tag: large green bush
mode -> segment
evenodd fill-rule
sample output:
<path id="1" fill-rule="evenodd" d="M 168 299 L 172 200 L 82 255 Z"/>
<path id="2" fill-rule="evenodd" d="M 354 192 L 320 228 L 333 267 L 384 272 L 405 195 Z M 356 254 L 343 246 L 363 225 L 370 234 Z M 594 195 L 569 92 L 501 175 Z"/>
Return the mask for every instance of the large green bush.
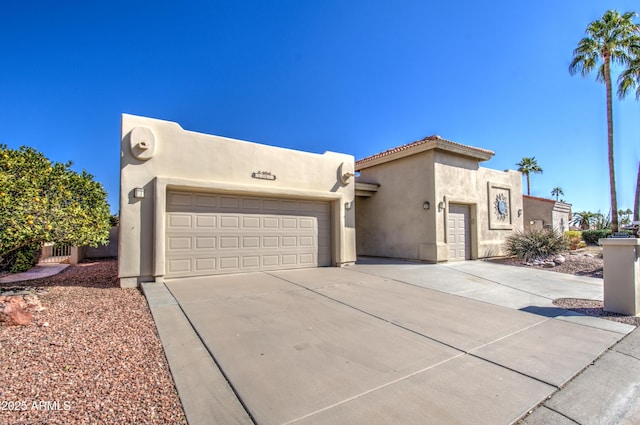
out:
<path id="1" fill-rule="evenodd" d="M 106 200 L 107 195 L 101 184 L 93 180 L 93 176 L 84 171 L 76 172 L 70 168 L 72 164 L 52 162 L 41 153 L 32 148 L 22 147 L 16 150 L 0 144 L 0 261 L 5 262 L 3 258 L 28 245 L 49 242 L 64 242 L 80 246 L 95 246 L 108 240 L 110 225 L 109 205 Z"/>
<path id="2" fill-rule="evenodd" d="M 2 258 L 0 265 L 0 271 L 7 271 L 11 273 L 18 273 L 27 271 L 37 264 L 39 260 L 41 252 L 41 248 L 39 244 L 30 244 L 12 252 Z"/>
<path id="3" fill-rule="evenodd" d="M 591 229 L 582 231 L 582 236 L 585 243 L 589 245 L 598 245 L 598 240 L 602 238 L 606 238 L 612 234 L 611 229 Z"/>
<path id="4" fill-rule="evenodd" d="M 592 245 L 598 245 L 599 239 L 609 237 L 612 233 L 611 229 L 589 229 L 591 230 L 586 230 L 582 232 L 583 239 L 587 244 Z M 629 230 L 621 230 L 619 233 L 627 234 L 633 237 L 634 235 L 633 231 Z"/>
<path id="5" fill-rule="evenodd" d="M 547 229 L 527 229 L 523 231 L 516 231 L 508 236 L 504 244 L 504 248 L 507 254 L 514 256 L 521 260 L 528 261 L 539 258 L 544 258 L 558 254 L 568 248 L 568 242 L 563 235 L 553 230 Z"/>

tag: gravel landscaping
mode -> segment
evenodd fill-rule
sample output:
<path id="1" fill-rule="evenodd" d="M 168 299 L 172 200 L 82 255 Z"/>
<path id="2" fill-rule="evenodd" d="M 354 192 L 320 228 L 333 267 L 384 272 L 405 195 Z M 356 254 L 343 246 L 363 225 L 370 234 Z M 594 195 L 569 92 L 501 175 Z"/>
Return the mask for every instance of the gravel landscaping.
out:
<path id="1" fill-rule="evenodd" d="M 116 260 L 111 259 L 85 263 L 70 267 L 53 277 L 3 286 L 25 286 L 43 288 L 37 296 L 44 310 L 34 311 L 31 323 L 25 326 L 0 326 L 0 424 L 187 424 L 145 297 L 136 289 L 123 289 L 118 286 Z"/>

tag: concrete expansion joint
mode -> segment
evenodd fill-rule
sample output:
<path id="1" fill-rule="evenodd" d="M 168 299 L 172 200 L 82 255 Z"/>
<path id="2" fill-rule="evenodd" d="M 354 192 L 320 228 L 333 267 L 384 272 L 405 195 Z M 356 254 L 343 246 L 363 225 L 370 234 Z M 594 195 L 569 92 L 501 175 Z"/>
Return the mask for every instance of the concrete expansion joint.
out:
<path id="1" fill-rule="evenodd" d="M 505 287 L 524 293 L 536 296 L 547 299 L 553 301 L 553 298 L 548 297 L 530 291 L 526 291 L 520 288 L 512 286 L 484 277 L 471 273 L 450 267 L 454 270 L 460 273 L 480 279 L 489 282 Z"/>
<path id="2" fill-rule="evenodd" d="M 414 373 L 377 388 L 368 392 L 371 392 L 407 378 L 444 363 L 455 358 L 465 355 L 487 362 L 520 375 L 557 389 L 559 387 L 553 384 L 498 363 L 484 358 L 474 354 L 472 352 L 535 327 L 552 319 L 553 318 L 547 318 L 529 326 L 496 339 L 469 350 L 465 350 L 453 345 L 408 328 L 399 324 L 366 311 L 354 306 L 321 293 L 279 276 L 268 273 L 266 273 L 276 278 L 300 287 L 332 301 L 353 309 L 371 317 L 425 338 L 453 349 L 459 352 L 459 354 L 437 364 Z M 285 425 L 303 419 L 304 417 L 291 422 L 287 422 Z M 367 391 L 361 395 L 367 394 Z M 319 413 L 319 411 L 311 414 Z"/>
<path id="3" fill-rule="evenodd" d="M 281 425 L 289 425 L 303 420 L 320 413 L 350 402 L 362 397 L 393 385 L 432 369 L 465 355 L 462 351 L 461 353 L 439 362 L 404 376 L 385 383 L 381 385 L 332 404 L 297 418 L 284 423 Z"/>
<path id="4" fill-rule="evenodd" d="M 327 295 L 294 282 L 279 276 L 274 275 L 267 272 L 269 275 L 301 288 L 315 294 L 332 301 L 345 306 L 393 326 L 397 327 L 430 340 L 446 346 L 465 354 L 465 350 L 459 348 L 443 341 L 434 338 L 411 329 L 377 315 L 371 313 L 352 305 L 331 297 Z"/>
<path id="5" fill-rule="evenodd" d="M 621 351 L 617 350 L 614 345 L 614 347 L 611 348 L 611 350 L 616 352 L 617 353 L 624 355 L 638 361 L 640 361 L 640 358 L 637 357 L 631 354 Z"/>
<path id="6" fill-rule="evenodd" d="M 545 405 L 545 409 L 546 408 L 563 417 L 575 424 L 580 425 L 584 425 L 570 417 L 563 413 L 555 409 Z"/>
<path id="7" fill-rule="evenodd" d="M 258 425 L 247 405 L 238 392 L 221 366 L 218 360 L 214 354 L 205 343 L 205 342 L 201 334 L 199 333 L 180 303 L 176 303 L 182 314 L 197 337 L 203 349 L 206 350 L 217 368 L 231 390 L 253 424 Z M 166 285 L 162 284 L 171 295 L 174 299 L 176 297 Z"/>

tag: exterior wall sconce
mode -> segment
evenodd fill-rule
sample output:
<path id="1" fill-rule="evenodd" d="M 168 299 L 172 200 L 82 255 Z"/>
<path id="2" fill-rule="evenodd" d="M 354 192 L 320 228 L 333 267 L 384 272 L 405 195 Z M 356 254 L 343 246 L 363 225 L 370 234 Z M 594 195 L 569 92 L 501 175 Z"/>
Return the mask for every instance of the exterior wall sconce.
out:
<path id="1" fill-rule="evenodd" d="M 518 209 L 517 212 L 518 217 L 521 217 L 523 212 L 523 210 L 522 209 Z"/>
<path id="2" fill-rule="evenodd" d="M 145 196 L 145 189 L 143 188 L 134 188 L 134 190 L 133 197 L 136 199 L 143 199 Z"/>
<path id="3" fill-rule="evenodd" d="M 444 201 L 440 201 L 438 204 L 438 212 L 442 212 L 441 211 L 445 210 L 446 206 L 445 202 Z"/>
<path id="4" fill-rule="evenodd" d="M 430 208 L 430 203 L 429 201 L 425 201 L 423 204 L 423 209 L 425 210 L 429 210 Z"/>
<path id="5" fill-rule="evenodd" d="M 349 184 L 350 177 L 351 178 L 356 176 L 356 174 L 355 173 L 351 171 L 352 165 L 350 166 L 343 162 L 344 163 L 341 163 L 338 169 L 338 174 L 340 182 L 343 186 L 345 186 Z"/>

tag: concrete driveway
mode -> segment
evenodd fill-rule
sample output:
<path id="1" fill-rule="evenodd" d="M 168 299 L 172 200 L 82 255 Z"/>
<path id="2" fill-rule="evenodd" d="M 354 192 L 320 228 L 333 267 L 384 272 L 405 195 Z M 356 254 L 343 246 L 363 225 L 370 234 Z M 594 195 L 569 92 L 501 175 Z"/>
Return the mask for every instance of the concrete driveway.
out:
<path id="1" fill-rule="evenodd" d="M 326 424 L 346 423 L 353 424 L 509 424 L 518 420 L 630 331 L 632 327 L 599 319 L 576 315 L 552 306 L 552 299 L 560 297 L 601 298 L 603 281 L 475 261 L 439 265 L 373 260 L 365 260 L 353 267 L 308 269 L 171 280 L 163 284 L 144 284 L 145 289 L 189 423 Z"/>

